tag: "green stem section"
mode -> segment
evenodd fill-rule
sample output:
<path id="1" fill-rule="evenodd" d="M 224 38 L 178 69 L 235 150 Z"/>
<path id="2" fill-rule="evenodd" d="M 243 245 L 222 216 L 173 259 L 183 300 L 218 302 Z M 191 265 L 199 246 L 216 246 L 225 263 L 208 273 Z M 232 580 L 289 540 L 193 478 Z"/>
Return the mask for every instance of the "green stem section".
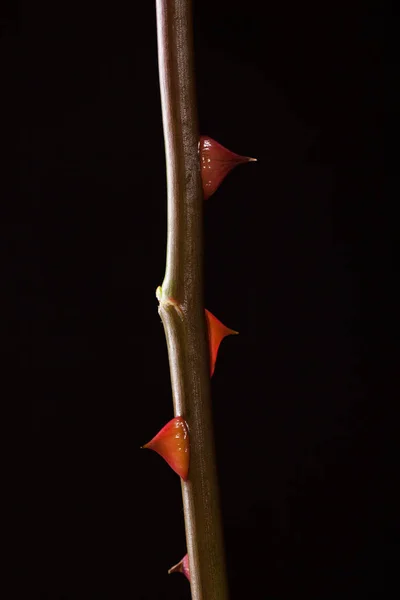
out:
<path id="1" fill-rule="evenodd" d="M 166 271 L 162 287 L 157 290 L 159 313 L 163 322 L 168 348 L 174 409 L 175 415 L 183 416 L 188 424 L 190 445 L 189 481 L 182 481 L 182 489 L 187 547 L 189 558 L 192 600 L 228 600 L 213 432 L 210 393 L 209 360 L 203 297 L 203 200 L 198 143 L 199 139 L 194 78 L 192 27 L 192 8 L 190 0 L 156 0 L 159 70 L 167 172 L 168 208 L 168 230 Z"/>

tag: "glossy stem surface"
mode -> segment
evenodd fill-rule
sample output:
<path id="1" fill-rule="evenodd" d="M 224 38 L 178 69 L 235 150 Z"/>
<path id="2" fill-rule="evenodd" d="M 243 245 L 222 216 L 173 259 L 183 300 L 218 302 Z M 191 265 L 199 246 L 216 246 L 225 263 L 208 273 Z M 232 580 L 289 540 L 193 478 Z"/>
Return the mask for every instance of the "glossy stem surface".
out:
<path id="1" fill-rule="evenodd" d="M 208 345 L 203 296 L 203 198 L 199 154 L 199 138 L 194 77 L 192 26 L 192 8 L 190 0 L 156 0 L 159 72 L 167 173 L 168 213 L 167 253 L 165 279 L 156 294 L 159 300 L 159 313 L 162 319 L 167 341 L 175 415 L 185 418 L 189 429 L 190 459 L 188 481 L 181 481 L 187 545 L 191 577 L 192 600 L 228 600 L 228 595 L 221 524 L 211 408 Z"/>

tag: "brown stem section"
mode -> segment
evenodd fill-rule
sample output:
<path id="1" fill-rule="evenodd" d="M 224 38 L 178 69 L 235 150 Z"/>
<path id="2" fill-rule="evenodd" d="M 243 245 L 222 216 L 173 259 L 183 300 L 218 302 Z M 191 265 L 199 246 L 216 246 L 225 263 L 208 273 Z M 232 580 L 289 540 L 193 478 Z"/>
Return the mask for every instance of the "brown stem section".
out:
<path id="1" fill-rule="evenodd" d="M 190 0 L 156 0 L 159 70 L 167 171 L 168 205 L 168 232 L 166 270 L 163 285 L 157 291 L 160 315 L 164 326 L 168 349 L 175 416 L 183 416 L 188 424 L 190 444 L 190 460 L 188 481 L 182 481 L 182 491 L 192 596 L 192 600 L 227 600 L 228 596 L 225 567 L 210 397 L 209 362 L 203 294 L 203 199 L 198 145 L 199 141 L 194 76 L 192 28 L 192 8 Z"/>

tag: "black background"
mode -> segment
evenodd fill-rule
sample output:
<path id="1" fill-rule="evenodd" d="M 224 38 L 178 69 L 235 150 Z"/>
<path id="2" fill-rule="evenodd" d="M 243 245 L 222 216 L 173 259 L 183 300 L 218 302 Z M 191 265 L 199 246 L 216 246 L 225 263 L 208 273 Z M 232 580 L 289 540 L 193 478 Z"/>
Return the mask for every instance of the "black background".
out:
<path id="1" fill-rule="evenodd" d="M 205 259 L 206 307 L 240 334 L 223 342 L 212 383 L 215 429 L 231 598 L 291 599 L 295 596 L 321 600 L 363 597 L 384 598 L 386 557 L 392 541 L 386 535 L 382 498 L 388 490 L 377 412 L 367 404 L 366 354 L 371 341 L 363 312 L 363 282 L 373 267 L 368 225 L 380 211 L 368 200 L 381 175 L 381 51 L 383 22 L 380 13 L 353 3 L 279 3 L 196 0 L 194 18 L 199 128 L 235 152 L 258 157 L 259 162 L 235 169 L 205 208 L 206 255 Z M 21 2 L 18 16 L 12 11 L 2 19 L 3 76 L 17 91 L 12 108 L 17 116 L 18 184 L 5 218 L 6 297 L 10 299 L 6 325 L 6 353 L 19 368 L 14 385 L 27 384 L 31 415 L 21 456 L 28 486 L 16 503 L 21 514 L 19 578 L 29 586 L 24 598 L 35 600 L 189 599 L 189 585 L 184 577 L 166 572 L 186 552 L 179 479 L 156 454 L 139 450 L 173 415 L 166 347 L 154 292 L 165 272 L 166 196 L 164 153 L 157 62 L 154 2 Z"/>

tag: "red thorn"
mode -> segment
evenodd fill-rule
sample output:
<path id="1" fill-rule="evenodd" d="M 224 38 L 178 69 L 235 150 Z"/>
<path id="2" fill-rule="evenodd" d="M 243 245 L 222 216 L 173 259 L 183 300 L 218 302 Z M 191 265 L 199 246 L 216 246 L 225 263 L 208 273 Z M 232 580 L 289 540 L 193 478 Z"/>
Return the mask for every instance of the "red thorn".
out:
<path id="1" fill-rule="evenodd" d="M 206 136 L 201 136 L 199 145 L 200 153 L 200 160 L 204 199 L 208 199 L 217 189 L 229 172 L 239 164 L 258 160 L 253 158 L 238 155 L 224 147 L 211 138 Z"/>
<path id="2" fill-rule="evenodd" d="M 181 561 L 168 570 L 168 574 L 171 574 L 176 572 L 183 573 L 187 578 L 190 582 L 190 578 L 189 563 L 188 554 L 186 554 L 181 560 Z"/>
<path id="3" fill-rule="evenodd" d="M 187 480 L 189 465 L 189 436 L 187 423 L 181 416 L 177 416 L 167 423 L 154 438 L 142 447 L 151 449 L 158 453 L 183 480 Z"/>
<path id="4" fill-rule="evenodd" d="M 213 375 L 217 356 L 219 347 L 222 341 L 226 336 L 234 334 L 238 334 L 238 332 L 228 328 L 220 321 L 210 312 L 205 308 L 208 330 L 209 347 L 210 355 L 210 364 L 211 376 Z"/>

